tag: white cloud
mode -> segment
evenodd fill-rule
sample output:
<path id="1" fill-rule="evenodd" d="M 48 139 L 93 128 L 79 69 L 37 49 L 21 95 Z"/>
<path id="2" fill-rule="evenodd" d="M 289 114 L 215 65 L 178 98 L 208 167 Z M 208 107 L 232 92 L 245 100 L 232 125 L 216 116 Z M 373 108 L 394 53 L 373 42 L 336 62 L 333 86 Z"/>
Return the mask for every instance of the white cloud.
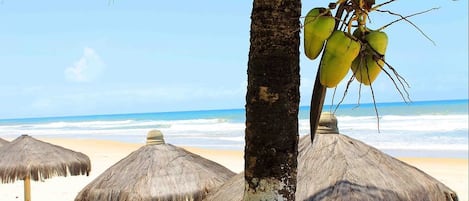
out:
<path id="1" fill-rule="evenodd" d="M 65 76 L 67 80 L 75 82 L 89 82 L 95 80 L 101 73 L 106 65 L 102 61 L 99 56 L 94 49 L 86 47 L 83 52 L 83 54 L 80 59 L 71 66 L 65 69 Z"/>

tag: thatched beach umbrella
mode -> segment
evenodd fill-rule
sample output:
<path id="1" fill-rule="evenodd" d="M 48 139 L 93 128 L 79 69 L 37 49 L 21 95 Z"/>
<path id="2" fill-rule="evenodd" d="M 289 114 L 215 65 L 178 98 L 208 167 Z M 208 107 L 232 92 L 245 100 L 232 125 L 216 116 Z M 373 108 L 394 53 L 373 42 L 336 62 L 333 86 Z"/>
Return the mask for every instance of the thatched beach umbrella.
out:
<path id="1" fill-rule="evenodd" d="M 161 132 L 153 130 L 148 133 L 146 145 L 133 152 L 109 168 L 94 180 L 82 189 L 76 197 L 75 201 L 150 201 L 198 201 L 205 197 L 209 190 L 221 185 L 235 174 L 226 168 L 216 163 L 178 147 L 169 144 L 165 144 Z"/>
<path id="2" fill-rule="evenodd" d="M 47 179 L 54 176 L 83 175 L 88 175 L 91 168 L 90 160 L 89 157 L 82 153 L 73 151 L 62 147 L 38 140 L 27 135 L 23 135 L 3 146 L 0 149 L 0 179 L 2 183 L 10 183 L 19 180 L 24 180 L 24 200 L 30 201 L 30 179 L 35 181 Z"/>
<path id="3" fill-rule="evenodd" d="M 10 142 L 8 142 L 8 141 L 1 138 L 0 139 L 0 147 Z"/>
<path id="4" fill-rule="evenodd" d="M 424 172 L 359 141 L 338 133 L 336 119 L 329 113 L 321 117 L 320 128 L 312 146 L 309 135 L 300 139 L 299 145 L 298 166 L 296 200 L 319 201 L 433 201 L 458 201 L 456 193 Z M 241 173 L 207 196 L 206 201 L 242 201 L 244 187 L 244 173 Z"/>

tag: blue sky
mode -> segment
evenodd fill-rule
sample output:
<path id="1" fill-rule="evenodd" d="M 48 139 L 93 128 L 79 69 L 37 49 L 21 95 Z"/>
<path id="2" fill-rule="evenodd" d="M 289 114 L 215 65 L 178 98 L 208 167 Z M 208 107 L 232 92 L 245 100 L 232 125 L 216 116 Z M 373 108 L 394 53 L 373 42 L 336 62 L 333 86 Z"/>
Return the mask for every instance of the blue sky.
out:
<path id="1" fill-rule="evenodd" d="M 250 16 L 252 1 L 157 1 L 89 0 L 73 1 L 43 0 L 39 1 L 3 0 L 0 4 L 0 118 L 12 118 L 75 115 L 172 111 L 238 108 L 243 108 L 245 104 L 247 62 L 249 49 Z M 412 100 L 468 99 L 468 26 L 467 1 L 428 0 L 422 5 L 415 1 L 397 1 L 383 8 L 406 15 L 436 7 L 440 9 L 410 19 L 435 41 L 435 46 L 408 23 L 400 22 L 388 27 L 389 44 L 386 58 L 410 84 L 409 92 Z M 311 89 L 319 61 L 311 61 L 301 54 L 301 105 L 308 105 L 311 97 Z M 374 85 L 377 102 L 398 102 L 402 100 L 385 74 L 381 74 Z M 377 28 L 397 18 L 387 14 L 372 14 L 370 28 Z M 327 5 L 328 1 L 303 1 L 302 15 L 314 7 Z M 357 103 L 358 85 L 354 84 L 344 102 Z M 361 102 L 371 102 L 369 87 L 361 89 Z M 339 85 L 335 100 L 340 99 L 344 86 Z M 329 90 L 326 105 L 332 101 L 332 90 Z"/>

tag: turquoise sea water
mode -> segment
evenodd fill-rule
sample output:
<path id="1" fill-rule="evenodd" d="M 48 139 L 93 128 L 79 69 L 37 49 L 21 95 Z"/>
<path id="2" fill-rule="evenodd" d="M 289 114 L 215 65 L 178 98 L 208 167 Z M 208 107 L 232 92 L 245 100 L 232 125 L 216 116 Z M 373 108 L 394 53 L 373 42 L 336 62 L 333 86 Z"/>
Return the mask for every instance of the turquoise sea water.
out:
<path id="1" fill-rule="evenodd" d="M 159 129 L 164 133 L 166 142 L 177 145 L 208 148 L 244 150 L 244 128 L 245 116 L 244 109 L 228 109 L 226 110 L 216 110 L 127 114 L 58 117 L 16 119 L 0 119 L 0 137 L 11 139 L 23 134 L 27 134 L 37 137 L 50 137 L 102 139 L 138 143 L 144 143 L 146 134 L 150 129 Z M 394 156 L 423 156 L 468 158 L 468 100 L 452 100 L 448 101 L 431 101 L 407 103 L 382 103 L 378 105 L 380 133 L 378 130 L 377 121 L 373 104 L 362 104 L 358 107 L 353 104 L 340 106 L 336 113 L 339 123 L 340 133 L 350 136 L 380 149 Z M 309 107 L 304 106 L 300 108 L 299 121 L 299 135 L 305 135 L 309 133 Z M 325 105 L 324 111 L 333 111 L 334 107 Z"/>

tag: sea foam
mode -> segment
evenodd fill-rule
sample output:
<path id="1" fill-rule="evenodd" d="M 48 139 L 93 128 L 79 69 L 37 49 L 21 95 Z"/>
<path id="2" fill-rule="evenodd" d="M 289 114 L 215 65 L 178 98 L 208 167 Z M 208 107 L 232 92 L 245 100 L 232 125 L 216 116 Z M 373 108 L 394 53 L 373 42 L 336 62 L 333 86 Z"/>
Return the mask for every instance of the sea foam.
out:
<path id="1" fill-rule="evenodd" d="M 103 139 L 139 143 L 144 143 L 146 134 L 149 130 L 156 129 L 163 131 L 167 143 L 183 146 L 192 146 L 199 147 L 244 150 L 244 142 L 245 116 L 243 109 L 233 110 L 219 110 L 187 112 L 106 115 L 25 119 L 11 120 L 0 120 L 0 138 L 14 138 L 22 134 L 27 134 L 39 137 L 53 137 Z M 467 109 L 467 105 L 463 102 L 457 107 L 452 105 L 453 110 L 448 113 L 447 108 L 438 103 L 434 110 L 431 104 L 424 104 L 413 110 L 407 105 L 392 105 L 399 112 L 393 113 L 391 109 L 379 116 L 379 127 L 377 117 L 372 114 L 365 113 L 352 110 L 344 112 L 338 111 L 336 115 L 338 120 L 338 125 L 340 133 L 357 139 L 383 150 L 397 150 L 401 153 L 414 150 L 451 151 L 468 152 L 468 115 L 460 110 Z M 308 112 L 309 108 L 301 107 L 299 118 L 299 135 L 303 136 L 310 133 Z M 408 110 L 404 114 L 402 110 Z"/>

